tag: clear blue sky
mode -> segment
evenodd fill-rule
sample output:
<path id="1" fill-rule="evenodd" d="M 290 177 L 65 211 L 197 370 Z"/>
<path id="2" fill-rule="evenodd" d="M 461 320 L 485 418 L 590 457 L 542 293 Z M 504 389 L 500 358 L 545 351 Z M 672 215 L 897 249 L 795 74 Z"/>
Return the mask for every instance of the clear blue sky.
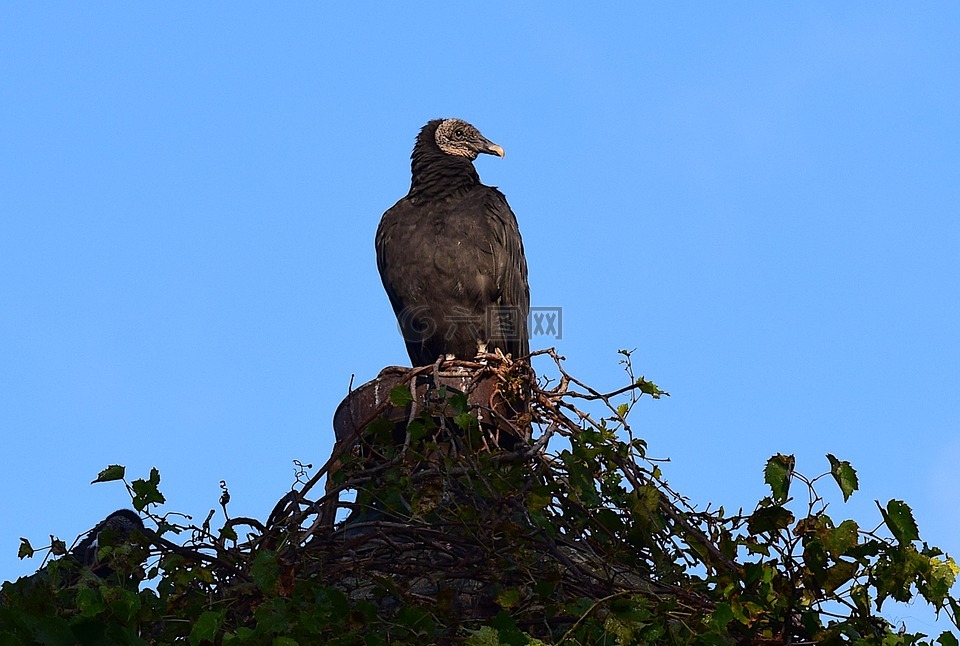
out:
<path id="1" fill-rule="evenodd" d="M 419 126 L 435 116 L 461 116 L 506 149 L 506 159 L 478 159 L 482 179 L 503 189 L 518 216 L 526 247 L 533 305 L 563 307 L 565 337 L 556 343 L 575 373 L 601 388 L 621 385 L 617 348 L 635 348 L 637 369 L 673 394 L 636 410 L 636 422 L 674 487 L 701 504 L 750 505 L 765 493 L 761 467 L 773 452 L 796 453 L 801 473 L 825 471 L 827 451 L 854 463 L 863 487 L 847 506 L 834 501 L 830 513 L 870 526 L 879 520 L 873 501 L 902 498 L 915 509 L 923 538 L 960 556 L 960 301 L 960 5 L 953 3 L 620 3 L 570 10 L 551 3 L 372 5 L 328 10 L 317 3 L 167 5 L 48 3 L 0 5 L 0 508 L 0 580 L 31 572 L 39 561 L 17 561 L 20 535 L 42 545 L 50 532 L 69 540 L 129 500 L 120 485 L 88 483 L 109 463 L 125 464 L 133 478 L 156 466 L 171 508 L 203 519 L 228 481 L 232 514 L 264 518 L 293 480 L 292 459 L 321 464 L 331 452 L 331 418 L 351 379 L 369 380 L 385 365 L 406 363 L 405 351 L 375 267 L 373 236 L 381 214 L 408 190 L 410 149 Z M 886 616 L 920 630 L 931 627 L 925 610 L 892 607 Z"/>

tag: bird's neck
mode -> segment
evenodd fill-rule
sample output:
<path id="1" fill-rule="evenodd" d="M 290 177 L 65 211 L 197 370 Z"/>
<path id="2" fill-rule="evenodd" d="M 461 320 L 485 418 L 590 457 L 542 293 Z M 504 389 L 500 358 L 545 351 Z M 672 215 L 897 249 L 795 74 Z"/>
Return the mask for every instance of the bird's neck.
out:
<path id="1" fill-rule="evenodd" d="M 464 157 L 456 157 L 425 146 L 417 146 L 414 151 L 411 164 L 412 176 L 411 188 L 408 197 L 419 200 L 441 199 L 465 190 L 480 183 L 480 178 L 471 161 Z"/>

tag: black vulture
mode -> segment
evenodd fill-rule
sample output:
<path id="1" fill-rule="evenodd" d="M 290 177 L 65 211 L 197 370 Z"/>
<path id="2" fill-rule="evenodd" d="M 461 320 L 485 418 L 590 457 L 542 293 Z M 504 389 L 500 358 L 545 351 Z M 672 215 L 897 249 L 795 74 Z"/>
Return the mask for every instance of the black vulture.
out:
<path id="1" fill-rule="evenodd" d="M 94 527 L 80 543 L 71 551 L 71 555 L 84 565 L 90 566 L 94 571 L 103 576 L 97 569 L 99 565 L 98 554 L 102 540 L 106 540 L 113 545 L 117 545 L 127 541 L 135 531 L 144 532 L 144 523 L 136 512 L 126 509 L 121 509 L 112 513 Z M 110 573 L 109 568 L 102 568 L 105 572 Z"/>
<path id="2" fill-rule="evenodd" d="M 36 590 L 48 589 L 55 585 L 62 587 L 74 585 L 81 577 L 80 566 L 89 567 L 95 575 L 105 579 L 111 577 L 115 572 L 109 558 L 101 562 L 98 557 L 100 549 L 108 545 L 116 547 L 128 543 L 133 543 L 138 540 L 134 535 L 139 532 L 145 536 L 152 536 L 153 532 L 144 528 L 143 522 L 136 512 L 126 509 L 121 509 L 112 513 L 96 525 L 65 558 L 69 568 L 60 569 L 56 577 L 51 576 L 50 563 L 31 575 L 21 577 L 17 581 L 4 583 L 0 592 L 0 607 L 6 605 L 11 597 L 28 597 Z M 129 582 L 135 586 L 141 577 L 137 576 Z"/>
<path id="3" fill-rule="evenodd" d="M 499 189 L 482 184 L 472 162 L 482 153 L 504 156 L 504 150 L 484 137 L 473 125 L 458 119 L 439 119 L 428 122 L 418 134 L 411 158 L 412 179 L 409 193 L 383 214 L 376 236 L 377 267 L 396 316 L 413 366 L 432 365 L 439 357 L 452 355 L 460 359 L 472 360 L 480 351 L 499 352 L 518 358 L 528 355 L 527 317 L 530 309 L 526 262 L 516 217 Z"/>

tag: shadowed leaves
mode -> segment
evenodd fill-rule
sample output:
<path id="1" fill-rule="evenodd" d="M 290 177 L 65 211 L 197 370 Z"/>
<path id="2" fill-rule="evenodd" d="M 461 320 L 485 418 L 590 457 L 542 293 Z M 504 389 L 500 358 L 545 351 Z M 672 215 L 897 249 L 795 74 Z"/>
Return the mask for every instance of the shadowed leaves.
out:
<path id="1" fill-rule="evenodd" d="M 101 482 L 105 482 L 124 479 L 125 475 L 125 467 L 120 465 L 110 465 L 99 473 L 96 479 L 90 484 Z"/>
<path id="2" fill-rule="evenodd" d="M 893 499 L 887 503 L 886 509 L 881 507 L 878 501 L 876 503 L 888 528 L 902 546 L 919 540 L 919 531 L 910 508 L 905 502 Z"/>
<path id="3" fill-rule="evenodd" d="M 859 484 L 857 474 L 855 470 L 848 461 L 841 461 L 831 454 L 826 454 L 831 466 L 831 474 L 839 486 L 842 492 L 845 501 L 849 499 L 853 492 L 859 488 Z"/>
<path id="4" fill-rule="evenodd" d="M 790 484 L 791 477 L 795 466 L 795 459 L 793 455 L 776 454 L 768 460 L 764 470 L 764 474 L 765 482 L 770 486 L 774 501 L 781 504 L 787 500 Z"/>
<path id="5" fill-rule="evenodd" d="M 145 480 L 141 479 L 135 480 L 130 484 L 134 494 L 132 501 L 134 508 L 138 511 L 142 511 L 152 504 L 163 504 L 166 500 L 158 488 L 160 481 L 160 476 L 159 471 L 155 468 L 151 468 L 149 479 Z"/>

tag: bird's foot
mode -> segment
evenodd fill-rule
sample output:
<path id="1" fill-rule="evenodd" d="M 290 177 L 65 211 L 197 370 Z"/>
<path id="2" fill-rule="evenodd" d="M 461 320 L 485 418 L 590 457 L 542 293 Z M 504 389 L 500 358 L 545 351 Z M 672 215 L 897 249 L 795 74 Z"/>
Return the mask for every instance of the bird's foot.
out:
<path id="1" fill-rule="evenodd" d="M 512 355 L 504 353 L 502 349 L 498 347 L 495 347 L 489 352 L 481 350 L 476 356 L 474 360 L 483 365 L 488 366 L 492 363 L 497 365 L 501 365 L 510 361 Z"/>

